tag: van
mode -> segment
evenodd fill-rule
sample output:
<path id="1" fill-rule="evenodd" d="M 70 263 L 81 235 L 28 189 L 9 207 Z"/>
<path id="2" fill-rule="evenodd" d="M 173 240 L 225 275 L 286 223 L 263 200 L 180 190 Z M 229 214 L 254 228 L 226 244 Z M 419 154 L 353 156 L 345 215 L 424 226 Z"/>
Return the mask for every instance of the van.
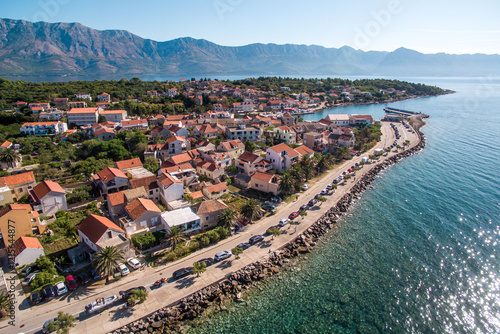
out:
<path id="1" fill-rule="evenodd" d="M 368 157 L 364 157 L 360 160 L 363 161 L 364 163 L 368 163 L 369 159 Z"/>

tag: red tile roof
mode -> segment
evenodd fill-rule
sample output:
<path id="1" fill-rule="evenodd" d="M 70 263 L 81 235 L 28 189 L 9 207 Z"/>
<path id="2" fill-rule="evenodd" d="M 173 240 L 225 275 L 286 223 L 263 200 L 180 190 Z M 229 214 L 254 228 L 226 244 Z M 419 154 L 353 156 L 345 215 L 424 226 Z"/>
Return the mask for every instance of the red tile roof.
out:
<path id="1" fill-rule="evenodd" d="M 43 180 L 42 182 L 41 182 L 32 189 L 32 191 L 36 196 L 38 200 L 40 200 L 44 197 L 51 192 L 60 193 L 65 194 L 66 193 L 62 187 L 57 183 L 56 182 Z"/>
<path id="2" fill-rule="evenodd" d="M 129 180 L 132 189 L 135 189 L 140 187 L 144 187 L 144 188 L 147 192 L 148 190 L 158 188 L 157 181 L 156 183 L 157 177 L 154 175 L 150 176 L 134 179 Z"/>
<path id="3" fill-rule="evenodd" d="M 102 180 L 105 183 L 111 180 L 116 177 L 127 178 L 127 177 L 121 170 L 114 168 L 108 167 L 103 170 L 97 173 L 98 178 Z"/>
<path id="4" fill-rule="evenodd" d="M 122 229 L 108 219 L 104 217 L 92 214 L 85 219 L 77 226 L 78 230 L 82 232 L 87 238 L 95 244 L 99 241 L 101 237 L 105 234 L 108 229 L 112 229 L 120 232 L 124 232 Z"/>
<path id="5" fill-rule="evenodd" d="M 211 194 L 217 192 L 221 192 L 228 189 L 227 185 L 225 182 L 221 182 L 221 183 L 214 185 L 210 186 L 206 188 L 209 193 Z"/>
<path id="6" fill-rule="evenodd" d="M 171 175 L 167 173 L 168 174 L 162 174 L 157 180 L 159 183 L 165 187 L 169 187 L 171 185 L 175 183 L 183 183 L 181 182 L 183 181 L 174 179 Z"/>
<path id="7" fill-rule="evenodd" d="M 30 248 L 31 249 L 42 249 L 43 251 L 43 248 L 39 241 L 36 237 L 20 237 L 15 241 L 14 246 L 15 250 L 14 255 L 16 257 L 26 249 Z"/>
<path id="8" fill-rule="evenodd" d="M 9 141 L 5 141 L 5 142 L 1 144 L 1 147 L 5 148 L 9 148 L 12 144 L 13 143 Z"/>
<path id="9" fill-rule="evenodd" d="M 115 165 L 117 169 L 122 170 L 142 166 L 142 161 L 141 163 L 140 158 L 132 158 L 134 159 L 125 160 L 116 162 Z"/>
<path id="10" fill-rule="evenodd" d="M 111 206 L 115 206 L 126 203 L 125 202 L 125 197 L 123 192 L 121 191 L 119 192 L 108 194 L 108 199 Z"/>
<path id="11" fill-rule="evenodd" d="M 30 171 L 29 172 L 13 175 L 2 177 L 0 177 L 0 184 L 4 184 L 4 183 L 8 186 L 13 186 L 17 185 L 31 182 L 35 182 L 35 178 L 33 173 L 34 172 Z"/>
<path id="12" fill-rule="evenodd" d="M 304 145 L 298 146 L 300 147 L 295 148 L 295 152 L 296 151 L 301 155 L 311 154 L 315 152 L 314 151 L 308 147 Z"/>
<path id="13" fill-rule="evenodd" d="M 197 215 L 218 212 L 224 210 L 228 208 L 228 206 L 220 200 L 215 199 L 213 200 L 203 201 L 193 206 L 192 207 L 193 210 Z M 193 197 L 191 193 L 191 197 Z"/>
<path id="14" fill-rule="evenodd" d="M 271 183 L 272 179 L 276 176 L 273 174 L 260 172 L 258 171 L 251 176 L 252 180 L 253 178 L 269 183 Z"/>
<path id="15" fill-rule="evenodd" d="M 138 198 L 136 198 L 125 207 L 125 209 L 133 220 L 137 219 L 145 213 L 149 211 L 161 213 L 160 209 L 154 204 L 154 202 L 148 199 Z"/>
<path id="16" fill-rule="evenodd" d="M 277 153 L 280 153 L 284 151 L 288 153 L 289 157 L 293 157 L 297 155 L 299 153 L 284 143 L 281 143 L 279 144 L 271 147 L 268 149 L 272 150 Z"/>
<path id="17" fill-rule="evenodd" d="M 84 113 L 89 114 L 95 114 L 98 110 L 100 108 L 94 108 L 90 107 L 88 108 L 73 108 L 67 113 L 70 114 L 80 114 Z"/>

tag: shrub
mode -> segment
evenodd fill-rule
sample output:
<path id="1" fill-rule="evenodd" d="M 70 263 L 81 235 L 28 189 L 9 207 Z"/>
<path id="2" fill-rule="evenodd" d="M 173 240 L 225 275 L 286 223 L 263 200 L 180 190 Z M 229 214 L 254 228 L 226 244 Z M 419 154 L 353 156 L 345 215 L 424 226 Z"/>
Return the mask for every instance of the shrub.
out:
<path id="1" fill-rule="evenodd" d="M 220 237 L 220 239 L 225 239 L 229 237 L 230 235 L 230 230 L 224 227 L 220 226 L 218 226 L 215 230 Z"/>
<path id="2" fill-rule="evenodd" d="M 221 238 L 217 231 L 216 230 L 212 230 L 206 233 L 210 241 L 210 243 L 214 243 L 218 242 Z"/>

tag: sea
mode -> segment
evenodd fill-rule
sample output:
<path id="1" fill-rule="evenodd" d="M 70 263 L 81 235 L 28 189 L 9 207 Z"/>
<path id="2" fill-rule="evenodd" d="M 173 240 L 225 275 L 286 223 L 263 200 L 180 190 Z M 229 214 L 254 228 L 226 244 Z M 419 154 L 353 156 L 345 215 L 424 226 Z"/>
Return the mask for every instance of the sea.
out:
<path id="1" fill-rule="evenodd" d="M 425 83 L 453 90 L 455 94 L 414 99 L 388 104 L 392 107 L 422 112 L 431 116 L 423 130 L 428 144 L 423 151 L 400 162 L 381 173 L 372 186 L 310 254 L 298 259 L 292 268 L 252 288 L 244 295 L 245 303 L 228 303 L 226 312 L 210 313 L 200 318 L 186 332 L 195 334 L 210 333 L 500 333 L 500 78 L 483 77 L 479 78 L 400 78 L 407 81 Z M 340 107 L 305 116 L 306 120 L 318 120 L 331 113 L 370 114 L 376 118 L 382 118 L 384 104 Z"/>

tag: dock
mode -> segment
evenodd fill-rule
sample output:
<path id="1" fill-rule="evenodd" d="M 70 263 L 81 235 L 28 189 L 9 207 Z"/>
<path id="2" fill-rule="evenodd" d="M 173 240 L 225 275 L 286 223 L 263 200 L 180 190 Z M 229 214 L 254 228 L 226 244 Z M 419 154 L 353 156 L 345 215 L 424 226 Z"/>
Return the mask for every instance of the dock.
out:
<path id="1" fill-rule="evenodd" d="M 391 114 L 395 114 L 405 116 L 410 116 L 422 114 L 423 113 L 411 111 L 407 110 L 399 109 L 389 107 L 385 107 L 384 110 L 386 113 Z"/>

